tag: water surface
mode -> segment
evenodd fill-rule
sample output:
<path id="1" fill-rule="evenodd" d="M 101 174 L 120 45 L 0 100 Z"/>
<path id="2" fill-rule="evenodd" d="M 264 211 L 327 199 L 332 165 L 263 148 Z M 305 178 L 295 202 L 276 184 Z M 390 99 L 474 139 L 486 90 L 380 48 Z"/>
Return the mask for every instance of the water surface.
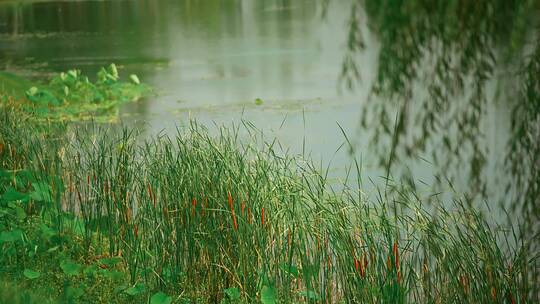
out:
<path id="1" fill-rule="evenodd" d="M 38 79 L 75 67 L 93 75 L 100 67 L 113 62 L 119 66 L 121 75 L 137 74 L 141 80 L 156 88 L 157 96 L 123 106 L 121 116 L 125 123 L 143 128 L 148 136 L 162 132 L 176 132 L 176 127 L 187 123 L 191 117 L 206 125 L 239 123 L 244 118 L 262 130 L 268 138 L 277 137 L 285 150 L 300 154 L 304 149 L 324 165 L 331 162 L 332 178 L 344 178 L 343 168 L 352 162 L 347 148 L 336 151 L 344 141 L 338 124 L 354 139 L 357 159 L 361 158 L 368 190 L 371 178 L 378 185 L 385 172 L 377 167 L 375 155 L 370 155 L 368 136 L 358 128 L 361 104 L 366 101 L 369 85 L 377 66 L 377 45 L 375 39 L 358 59 L 364 78 L 354 91 L 340 90 L 339 79 L 348 34 L 346 24 L 350 11 L 350 1 L 333 1 L 326 17 L 322 19 L 321 0 L 264 0 L 192 1 L 140 0 L 134 1 L 6 1 L 0 2 L 0 68 Z M 506 115 L 504 109 L 493 109 L 493 119 L 488 120 L 488 138 L 494 151 L 502 151 L 506 142 L 497 134 L 503 129 L 498 118 Z M 427 154 L 424 161 L 400 165 L 402 169 L 411 169 L 416 180 L 429 186 L 433 181 L 434 169 Z M 501 160 L 502 153 L 493 153 L 493 164 L 487 172 L 494 172 Z M 262 100 L 262 104 L 256 105 L 256 99 Z"/>

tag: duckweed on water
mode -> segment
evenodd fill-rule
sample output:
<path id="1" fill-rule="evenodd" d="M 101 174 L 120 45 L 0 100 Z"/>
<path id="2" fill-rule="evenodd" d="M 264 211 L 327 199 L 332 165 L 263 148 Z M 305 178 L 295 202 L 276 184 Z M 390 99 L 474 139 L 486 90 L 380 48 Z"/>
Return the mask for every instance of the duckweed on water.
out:
<path id="1" fill-rule="evenodd" d="M 53 78 L 46 84 L 37 84 L 13 75 L 5 73 L 0 74 L 0 93 L 14 98 L 16 102 L 20 103 L 24 111 L 31 114 L 34 119 L 52 121 L 71 121 L 93 119 L 104 121 L 109 121 L 117 118 L 118 105 L 128 102 L 135 101 L 149 94 L 151 89 L 146 85 L 142 84 L 137 76 L 133 74 L 129 76 L 129 81 L 121 81 L 116 65 L 112 64 L 108 68 L 103 68 L 98 72 L 96 82 L 92 83 L 86 76 L 82 75 L 80 70 L 72 70 L 61 73 Z"/>
<path id="2" fill-rule="evenodd" d="M 142 142 L 137 140 L 136 129 L 116 132 L 99 127 L 85 129 L 54 125 L 42 126 L 25 121 L 28 127 L 20 128 L 17 114 L 6 108 L 0 119 L 0 281 L 13 281 L 8 290 L 35 290 L 47 295 L 48 300 L 100 303 L 493 303 L 533 303 L 539 300 L 538 252 L 533 238 L 510 228 L 494 227 L 476 211 L 457 200 L 448 207 L 439 207 L 435 213 L 428 213 L 422 206 L 424 199 L 413 190 L 397 184 L 392 195 L 382 191 L 378 199 L 371 201 L 362 194 L 360 180 L 355 187 L 334 193 L 327 183 L 326 174 L 308 160 L 281 153 L 275 144 L 264 142 L 259 131 L 247 122 L 240 127 L 220 128 L 217 136 L 211 136 L 204 127 L 194 122 L 173 137 L 161 136 Z M 239 131 L 251 134 L 250 143 L 239 141 Z"/>

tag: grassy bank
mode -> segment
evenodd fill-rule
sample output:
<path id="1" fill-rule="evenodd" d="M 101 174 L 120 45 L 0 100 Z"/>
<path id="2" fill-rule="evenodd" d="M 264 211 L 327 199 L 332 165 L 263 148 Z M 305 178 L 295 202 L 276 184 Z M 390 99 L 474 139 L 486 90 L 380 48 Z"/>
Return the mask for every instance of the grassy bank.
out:
<path id="1" fill-rule="evenodd" d="M 382 191 L 376 201 L 370 201 L 362 195 L 360 180 L 357 187 L 333 193 L 326 181 L 325 174 L 308 160 L 279 153 L 271 142 L 263 142 L 258 131 L 248 124 L 235 128 L 221 128 L 216 136 L 210 136 L 204 127 L 194 122 L 174 136 L 161 136 L 145 141 L 138 139 L 136 130 L 111 131 L 100 127 L 81 128 L 70 125 L 42 125 L 27 119 L 11 107 L 4 107 L 0 115 L 0 273 L 2 297 L 28 296 L 63 302 L 145 303 L 425 303 L 533 303 L 539 300 L 539 271 L 534 240 L 517 231 L 493 227 L 478 213 L 457 200 L 429 214 L 422 206 L 423 200 L 411 189 L 396 185 L 392 195 Z M 239 129 L 253 135 L 250 143 L 238 141 Z M 23 295 L 23 290 L 34 290 L 32 295 Z"/>

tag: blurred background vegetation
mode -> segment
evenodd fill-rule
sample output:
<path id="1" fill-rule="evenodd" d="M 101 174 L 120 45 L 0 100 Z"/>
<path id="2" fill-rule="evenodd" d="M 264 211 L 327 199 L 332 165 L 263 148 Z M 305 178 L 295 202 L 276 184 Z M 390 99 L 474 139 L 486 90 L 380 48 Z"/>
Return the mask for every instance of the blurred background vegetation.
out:
<path id="1" fill-rule="evenodd" d="M 540 214 L 540 56 L 539 16 L 540 1 L 481 0 L 477 1 L 445 0 L 430 1 L 418 0 L 363 0 L 352 3 L 346 57 L 343 64 L 342 77 L 344 83 L 351 88 L 361 80 L 362 67 L 354 60 L 358 53 L 369 47 L 378 47 L 378 66 L 367 103 L 363 104 L 361 123 L 363 128 L 377 130 L 370 136 L 374 147 L 380 151 L 380 164 L 392 172 L 397 162 L 413 162 L 426 153 L 431 155 L 438 168 L 438 179 L 441 183 L 454 182 L 466 172 L 468 176 L 468 200 L 487 198 L 487 180 L 490 176 L 485 169 L 489 153 L 506 154 L 504 167 L 492 173 L 503 176 L 511 175 L 506 184 L 497 186 L 506 188 L 505 205 L 525 216 L 528 224 L 538 229 Z M 501 107 L 511 113 L 509 122 L 496 121 L 495 125 L 506 125 L 510 134 L 505 151 L 491 151 L 486 139 L 490 109 Z M 375 35 L 375 46 L 366 41 L 366 36 Z"/>

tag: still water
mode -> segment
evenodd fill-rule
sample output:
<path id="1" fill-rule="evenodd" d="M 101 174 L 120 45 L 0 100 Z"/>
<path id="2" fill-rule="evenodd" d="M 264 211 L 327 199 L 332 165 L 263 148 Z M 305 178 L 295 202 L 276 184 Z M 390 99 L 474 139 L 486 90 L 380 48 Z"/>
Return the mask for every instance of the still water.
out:
<path id="1" fill-rule="evenodd" d="M 362 82 L 353 90 L 341 90 L 339 78 L 344 57 L 350 1 L 332 1 L 326 16 L 322 15 L 322 0 L 229 0 L 225 1 L 167 0 L 117 1 L 0 1 L 0 69 L 35 78 L 42 78 L 54 73 L 76 67 L 93 76 L 101 66 L 114 62 L 119 67 L 121 75 L 137 74 L 140 79 L 156 89 L 157 95 L 123 107 L 120 112 L 123 123 L 140 127 L 148 136 L 162 132 L 174 132 L 191 117 L 206 125 L 239 123 L 243 118 L 262 130 L 267 138 L 277 138 L 285 150 L 300 154 L 304 147 L 314 159 L 325 165 L 330 163 L 334 180 L 344 176 L 344 167 L 352 162 L 347 149 L 336 151 L 344 141 L 338 123 L 355 142 L 356 157 L 362 160 L 364 180 L 372 179 L 376 185 L 384 173 L 375 163 L 376 158 L 370 152 L 366 134 L 359 128 L 360 106 L 366 100 L 371 80 L 377 68 L 377 39 L 368 36 L 368 47 L 358 58 L 362 72 Z M 493 151 L 503 151 L 505 142 L 498 134 L 505 129 L 499 118 L 506 110 L 496 109 L 488 120 L 487 138 Z M 429 186 L 433 181 L 434 167 L 425 161 L 400 165 L 411 170 L 415 179 Z M 490 155 L 488 175 L 500 166 L 503 153 Z"/>

